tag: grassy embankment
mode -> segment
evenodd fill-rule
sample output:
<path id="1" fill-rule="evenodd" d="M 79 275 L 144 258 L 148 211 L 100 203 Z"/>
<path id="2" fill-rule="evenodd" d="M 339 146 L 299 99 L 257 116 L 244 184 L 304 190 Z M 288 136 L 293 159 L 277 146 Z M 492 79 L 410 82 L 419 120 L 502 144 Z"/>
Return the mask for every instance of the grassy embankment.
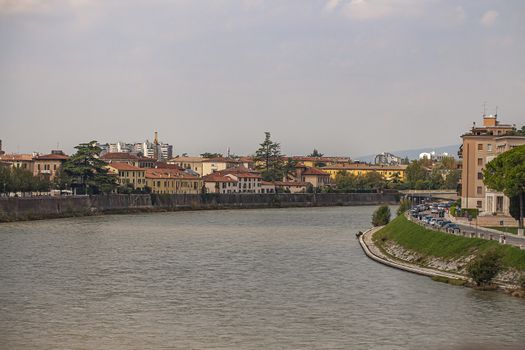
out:
<path id="1" fill-rule="evenodd" d="M 425 256 L 430 256 L 447 259 L 455 259 L 485 252 L 490 249 L 494 249 L 501 253 L 503 266 L 506 268 L 512 268 L 518 270 L 525 271 L 525 251 L 513 246 L 506 245 L 502 245 L 497 242 L 475 238 L 468 238 L 429 230 L 410 221 L 403 215 L 396 218 L 386 226 L 374 235 L 374 240 L 380 247 L 383 241 L 388 240 L 392 240 L 404 248 L 418 253 Z"/>

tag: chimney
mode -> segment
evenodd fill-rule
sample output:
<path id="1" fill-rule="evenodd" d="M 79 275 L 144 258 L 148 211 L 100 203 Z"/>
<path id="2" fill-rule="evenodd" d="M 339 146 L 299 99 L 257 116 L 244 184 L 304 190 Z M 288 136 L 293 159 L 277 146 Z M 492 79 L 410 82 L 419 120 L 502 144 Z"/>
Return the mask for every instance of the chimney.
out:
<path id="1" fill-rule="evenodd" d="M 0 155 L 3 155 L 5 153 L 2 149 L 2 140 L 0 140 Z"/>

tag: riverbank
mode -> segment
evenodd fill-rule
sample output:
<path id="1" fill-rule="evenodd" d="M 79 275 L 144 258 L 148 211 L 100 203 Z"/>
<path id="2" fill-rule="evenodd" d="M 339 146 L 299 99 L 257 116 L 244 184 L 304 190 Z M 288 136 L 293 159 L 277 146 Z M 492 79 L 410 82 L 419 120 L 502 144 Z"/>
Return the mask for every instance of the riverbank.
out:
<path id="1" fill-rule="evenodd" d="M 22 221 L 108 214 L 123 214 L 127 213 L 196 210 L 236 209 L 311 207 L 372 205 L 387 204 L 398 204 L 399 196 L 395 193 L 382 193 L 308 194 L 218 194 L 186 195 L 182 194 L 172 195 L 149 194 L 131 195 L 119 194 L 88 196 L 54 197 L 6 198 L 0 199 L 0 222 Z"/>
<path id="2" fill-rule="evenodd" d="M 494 283 L 505 290 L 516 290 L 521 277 L 525 272 L 525 251 L 518 248 L 500 244 L 494 241 L 451 235 L 426 229 L 409 221 L 405 216 L 399 216 L 386 226 L 369 230 L 359 238 L 365 254 L 375 260 L 393 267 L 431 277 L 436 280 L 450 281 L 454 284 L 463 284 L 468 285 L 469 278 L 466 271 L 468 263 L 477 256 L 488 250 L 495 250 L 502 255 L 503 270 L 496 277 Z M 462 280 L 464 283 L 455 283 Z"/>

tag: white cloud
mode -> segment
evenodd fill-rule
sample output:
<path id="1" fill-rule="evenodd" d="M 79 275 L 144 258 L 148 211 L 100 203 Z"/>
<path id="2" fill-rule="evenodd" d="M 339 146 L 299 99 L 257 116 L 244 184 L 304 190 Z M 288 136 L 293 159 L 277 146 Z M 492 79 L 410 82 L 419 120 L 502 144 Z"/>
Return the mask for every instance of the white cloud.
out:
<path id="1" fill-rule="evenodd" d="M 341 2 L 341 0 L 329 0 L 326 4 L 324 8 L 325 11 L 327 12 L 331 12 L 335 10 L 339 5 Z"/>
<path id="2" fill-rule="evenodd" d="M 0 0 L 0 14 L 9 15 L 13 15 L 29 13 L 45 13 L 62 8 L 77 9 L 85 7 L 94 4 L 94 2 L 90 0 Z"/>
<path id="3" fill-rule="evenodd" d="M 421 7 L 426 2 L 419 0 L 351 0 L 343 7 L 343 14 L 349 18 L 357 20 L 372 20 L 381 19 L 393 16 L 413 16 L 421 13 Z"/>
<path id="4" fill-rule="evenodd" d="M 51 5 L 50 2 L 52 1 L 45 2 L 38 0 L 0 0 L 0 14 L 12 14 L 32 12 L 38 12 L 47 9 Z"/>
<path id="5" fill-rule="evenodd" d="M 466 18 L 466 14 L 464 9 L 461 6 L 457 6 L 455 10 L 455 18 L 457 22 L 458 23 L 462 23 L 464 22 Z"/>
<path id="6" fill-rule="evenodd" d="M 492 27 L 495 23 L 499 15 L 497 11 L 493 10 L 489 10 L 484 14 L 480 20 L 481 24 L 486 27 Z"/>

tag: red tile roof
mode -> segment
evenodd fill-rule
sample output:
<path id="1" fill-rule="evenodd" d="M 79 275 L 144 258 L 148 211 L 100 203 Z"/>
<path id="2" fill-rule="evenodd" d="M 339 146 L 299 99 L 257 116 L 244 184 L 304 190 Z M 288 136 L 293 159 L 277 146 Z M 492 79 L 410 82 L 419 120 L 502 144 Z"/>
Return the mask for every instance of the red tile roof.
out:
<path id="1" fill-rule="evenodd" d="M 230 177 L 223 175 L 215 173 L 202 177 L 205 182 L 238 182 L 238 180 L 236 180 Z"/>
<path id="2" fill-rule="evenodd" d="M 403 171 L 407 169 L 407 165 L 372 165 L 365 163 L 353 163 L 346 165 L 341 165 L 329 166 L 323 167 L 323 169 L 332 170 L 366 170 L 387 171 Z"/>
<path id="3" fill-rule="evenodd" d="M 124 152 L 108 152 L 101 156 L 100 158 L 104 160 L 137 160 L 140 158 L 139 157 L 133 154 Z"/>
<path id="4" fill-rule="evenodd" d="M 125 163 L 112 163 L 107 166 L 109 166 L 120 171 L 145 171 L 145 169 L 138 167 Z"/>
<path id="5" fill-rule="evenodd" d="M 53 153 L 51 154 L 35 156 L 34 159 L 37 160 L 68 160 L 69 158 L 68 156 L 64 154 L 59 154 Z"/>
<path id="6" fill-rule="evenodd" d="M 187 179 L 196 180 L 200 178 L 198 177 L 176 169 L 167 169 L 147 168 L 145 176 L 146 178 L 155 179 L 174 179 L 172 178 L 181 179 Z"/>
<path id="7" fill-rule="evenodd" d="M 204 159 L 203 162 L 210 163 L 241 163 L 243 162 L 237 159 L 222 157 L 215 157 L 217 158 Z"/>
<path id="8" fill-rule="evenodd" d="M 313 167 L 307 167 L 307 169 L 301 173 L 304 175 L 308 175 L 325 176 L 331 176 L 327 173 L 323 172 L 323 171 Z"/>
<path id="9" fill-rule="evenodd" d="M 33 155 L 29 154 L 5 154 L 0 156 L 0 160 L 5 161 L 3 162 L 16 161 L 32 161 L 33 159 Z"/>

